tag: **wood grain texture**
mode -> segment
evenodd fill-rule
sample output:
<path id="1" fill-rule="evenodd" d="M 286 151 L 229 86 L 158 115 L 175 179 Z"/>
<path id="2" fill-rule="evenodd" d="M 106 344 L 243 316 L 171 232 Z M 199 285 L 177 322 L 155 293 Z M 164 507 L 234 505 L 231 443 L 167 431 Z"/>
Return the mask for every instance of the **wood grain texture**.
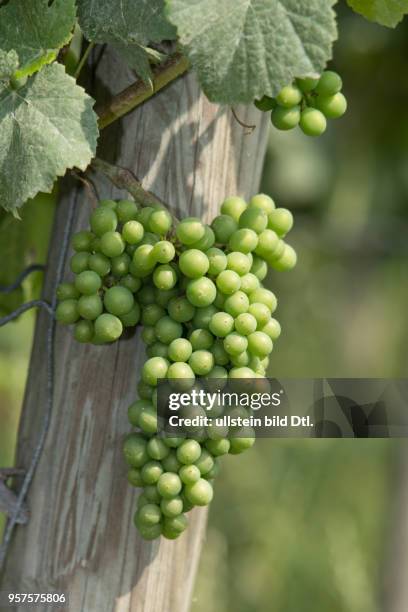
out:
<path id="1" fill-rule="evenodd" d="M 81 346 L 72 340 L 72 330 L 58 329 L 56 344 L 56 385 L 53 417 L 44 452 L 28 500 L 31 517 L 28 526 L 16 528 L 1 587 L 41 591 L 53 588 L 70 592 L 70 610 L 77 612 L 186 612 L 189 608 L 200 551 L 205 536 L 206 510 L 192 511 L 189 528 L 178 541 L 142 542 L 131 522 L 135 507 L 135 492 L 128 486 L 121 448 L 123 438 L 128 431 L 127 406 L 133 400 L 144 356 L 139 330 L 135 336 L 109 347 Z M 258 188 L 267 138 L 266 118 L 255 110 L 238 109 L 239 114 L 246 123 L 257 123 L 257 129 L 249 137 L 234 119 L 229 109 L 212 105 L 201 95 L 194 76 L 190 75 L 177 81 L 153 99 L 103 134 L 99 156 L 129 168 L 179 216 L 196 215 L 209 221 L 218 211 L 219 204 L 226 195 L 255 193 Z M 27 467 L 38 434 L 45 402 L 45 336 L 46 316 L 40 314 L 38 318 L 19 439 L 18 466 Z M 59 204 L 46 279 L 45 295 L 49 297 L 69 201 L 76 201 L 76 229 L 85 228 L 91 206 L 80 183 L 66 181 Z M 98 97 L 109 91 L 119 92 L 134 78 L 115 57 L 106 52 L 101 61 L 91 60 L 91 88 Z M 95 181 L 100 197 L 123 195 L 97 175 Z"/>

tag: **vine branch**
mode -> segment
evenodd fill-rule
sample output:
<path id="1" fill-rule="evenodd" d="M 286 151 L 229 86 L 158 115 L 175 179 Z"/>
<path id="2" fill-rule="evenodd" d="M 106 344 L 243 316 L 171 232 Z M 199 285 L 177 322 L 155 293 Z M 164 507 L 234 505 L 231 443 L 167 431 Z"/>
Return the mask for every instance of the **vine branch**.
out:
<path id="1" fill-rule="evenodd" d="M 107 104 L 95 109 L 99 117 L 99 127 L 102 129 L 119 119 L 147 100 L 171 82 L 175 80 L 187 71 L 189 67 L 189 63 L 186 57 L 180 53 L 175 53 L 165 62 L 153 68 L 153 78 L 150 83 L 146 83 L 140 80 L 131 85 L 110 100 Z"/>
<path id="2" fill-rule="evenodd" d="M 32 264 L 22 271 L 15 281 L 15 282 L 7 286 L 0 285 L 0 293 L 7 294 L 11 293 L 15 290 L 20 287 L 20 286 L 27 276 L 29 276 L 32 272 L 39 271 L 44 271 L 46 266 L 39 264 Z"/>
<path id="3" fill-rule="evenodd" d="M 50 304 L 43 300 L 33 300 L 24 304 L 9 314 L 1 318 L 0 319 L 0 328 L 13 320 L 17 318 L 22 314 L 31 309 L 37 307 L 44 308 L 52 316 L 54 316 L 54 310 Z"/>

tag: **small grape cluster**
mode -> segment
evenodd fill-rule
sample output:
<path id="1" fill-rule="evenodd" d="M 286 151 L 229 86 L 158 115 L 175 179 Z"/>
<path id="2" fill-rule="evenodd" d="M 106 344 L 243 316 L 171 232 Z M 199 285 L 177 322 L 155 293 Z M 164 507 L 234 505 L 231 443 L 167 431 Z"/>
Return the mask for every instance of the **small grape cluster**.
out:
<path id="1" fill-rule="evenodd" d="M 264 377 L 273 347 L 281 332 L 280 323 L 272 316 L 277 306 L 276 296 L 262 285 L 270 267 L 282 271 L 292 269 L 296 263 L 296 252 L 283 240 L 294 224 L 290 211 L 277 207 L 269 196 L 258 194 L 247 203 L 240 197 L 230 197 L 221 205 L 221 212 L 209 226 L 192 217 L 176 222 L 163 206 L 138 208 L 136 202 L 103 200 L 90 217 L 91 231 L 80 232 L 73 237 L 74 254 L 70 263 L 75 279 L 73 283 L 63 283 L 58 290 L 57 320 L 75 326 L 74 337 L 81 342 L 105 343 L 117 340 L 126 326 L 135 326 L 140 320 L 147 354 L 138 388 L 139 398 L 128 409 L 129 422 L 135 429 L 124 442 L 124 454 L 129 467 L 128 480 L 134 486 L 143 488 L 134 520 L 142 536 L 147 540 L 162 536 L 171 539 L 178 537 L 187 526 L 187 513 L 192 507 L 207 505 L 213 497 L 212 482 L 219 469 L 219 457 L 228 453 L 237 455 L 253 445 L 253 433 L 220 431 L 216 427 L 186 436 L 172 437 L 158 432 L 157 385 L 162 378 L 179 387 L 187 381 L 190 388 L 200 380 L 256 379 Z"/>
<path id="2" fill-rule="evenodd" d="M 325 71 L 319 79 L 310 78 L 298 79 L 291 85 L 284 87 L 275 98 L 265 96 L 254 104 L 262 111 L 271 111 L 271 122 L 278 130 L 289 130 L 299 126 L 304 133 L 309 136 L 319 136 L 325 132 L 327 127 L 327 119 L 334 119 L 342 117 L 347 109 L 347 100 L 341 92 L 342 86 L 342 79 L 338 74 L 332 71 Z"/>

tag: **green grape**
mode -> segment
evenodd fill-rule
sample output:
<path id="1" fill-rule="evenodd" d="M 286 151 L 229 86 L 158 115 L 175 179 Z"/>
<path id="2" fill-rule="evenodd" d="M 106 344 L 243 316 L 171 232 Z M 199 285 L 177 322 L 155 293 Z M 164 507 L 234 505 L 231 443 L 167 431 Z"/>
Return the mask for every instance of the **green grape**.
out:
<path id="1" fill-rule="evenodd" d="M 171 318 L 176 321 L 182 323 L 188 322 L 194 317 L 195 309 L 190 303 L 184 296 L 180 296 L 172 298 L 168 304 L 168 312 Z"/>
<path id="2" fill-rule="evenodd" d="M 231 270 L 225 270 L 218 275 L 216 281 L 216 285 L 220 292 L 226 295 L 230 295 L 234 293 L 240 289 L 241 285 L 241 280 L 239 275 L 235 271 Z"/>
<path id="3" fill-rule="evenodd" d="M 267 356 L 271 353 L 273 348 L 273 344 L 271 338 L 267 334 L 260 331 L 256 331 L 248 336 L 248 348 L 250 352 L 254 355 L 262 358 Z"/>
<path id="4" fill-rule="evenodd" d="M 130 269 L 131 274 L 137 277 L 143 277 L 149 275 L 152 271 L 154 269 L 155 263 L 153 256 L 153 245 L 147 244 L 142 245 L 138 246 L 133 256 L 132 263 Z"/>
<path id="5" fill-rule="evenodd" d="M 150 541 L 159 538 L 162 532 L 162 529 L 160 524 L 156 524 L 158 525 L 147 526 L 143 525 L 137 525 L 138 530 L 140 534 L 145 540 Z"/>
<path id="6" fill-rule="evenodd" d="M 257 108 L 263 112 L 266 112 L 271 110 L 276 106 L 276 102 L 274 98 L 265 95 L 260 100 L 256 100 L 255 99 L 254 104 Z"/>
<path id="7" fill-rule="evenodd" d="M 70 267 L 71 271 L 75 274 L 79 274 L 84 271 L 88 270 L 89 266 L 89 260 L 90 256 L 89 253 L 84 252 L 80 252 L 72 256 L 70 260 Z"/>
<path id="8" fill-rule="evenodd" d="M 123 238 L 119 232 L 109 231 L 111 232 L 104 233 L 101 237 L 100 247 L 103 254 L 110 258 L 116 257 L 122 254 L 125 249 L 125 244 Z"/>
<path id="9" fill-rule="evenodd" d="M 173 539 L 183 532 L 187 528 L 188 524 L 187 517 L 183 514 L 178 515 L 178 516 L 170 518 L 166 517 L 164 521 L 163 530 L 163 534 L 166 538 L 170 536 L 170 539 Z"/>
<path id="10" fill-rule="evenodd" d="M 142 371 L 142 379 L 148 384 L 153 386 L 157 386 L 158 380 L 166 378 L 167 371 L 169 366 L 169 362 L 165 359 L 160 357 L 154 357 L 147 360 L 144 365 Z"/>
<path id="11" fill-rule="evenodd" d="M 229 372 L 229 377 L 233 379 L 252 379 L 256 376 L 254 372 L 251 368 L 247 367 L 239 367 L 237 368 L 232 368 Z"/>
<path id="12" fill-rule="evenodd" d="M 104 255 L 100 253 L 96 253 L 89 256 L 88 265 L 90 270 L 95 272 L 102 278 L 106 276 L 110 273 L 111 269 L 111 263 L 109 259 Z"/>
<path id="13" fill-rule="evenodd" d="M 274 293 L 271 291 L 262 287 L 260 287 L 249 295 L 249 300 L 251 304 L 255 303 L 259 303 L 264 304 L 269 308 L 270 312 L 274 312 L 277 307 L 277 299 Z"/>
<path id="14" fill-rule="evenodd" d="M 160 461 L 166 457 L 170 452 L 170 450 L 159 437 L 156 436 L 150 439 L 147 444 L 147 450 L 149 457 L 157 461 Z"/>
<path id="15" fill-rule="evenodd" d="M 194 351 L 199 350 L 205 350 L 210 349 L 214 342 L 214 338 L 212 334 L 208 330 L 204 329 L 194 329 L 189 336 L 189 340 L 192 347 Z"/>
<path id="16" fill-rule="evenodd" d="M 311 77 L 308 77 L 304 78 L 300 78 L 296 79 L 297 84 L 301 91 L 305 93 L 309 93 L 315 89 L 318 83 L 319 79 L 318 79 Z"/>
<path id="17" fill-rule="evenodd" d="M 149 358 L 150 357 L 162 357 L 166 359 L 168 358 L 168 346 L 160 342 L 154 342 L 154 343 L 147 347 L 146 352 Z"/>
<path id="18" fill-rule="evenodd" d="M 273 267 L 274 262 L 282 257 L 285 247 L 285 242 L 281 239 L 279 239 L 277 243 L 274 251 L 270 253 L 265 253 L 263 257 L 267 264 L 268 264 Z"/>
<path id="19" fill-rule="evenodd" d="M 345 97 L 342 93 L 339 92 L 330 96 L 318 96 L 316 104 L 318 109 L 324 114 L 326 118 L 334 119 L 339 118 L 344 115 L 347 109 L 347 101 Z"/>
<path id="20" fill-rule="evenodd" d="M 222 310 L 224 306 L 225 300 L 227 296 L 221 292 L 222 291 L 217 290 L 216 297 L 213 304 L 216 309 L 215 312 L 216 312 L 221 309 Z"/>
<path id="21" fill-rule="evenodd" d="M 212 470 L 214 465 L 214 461 L 212 456 L 207 449 L 202 449 L 201 455 L 195 463 L 195 466 L 199 469 L 201 476 L 205 475 Z"/>
<path id="22" fill-rule="evenodd" d="M 169 290 L 176 286 L 177 280 L 177 273 L 171 265 L 167 264 L 161 264 L 154 270 L 153 277 L 153 281 L 156 287 L 161 290 Z"/>
<path id="23" fill-rule="evenodd" d="M 80 294 L 73 283 L 69 283 L 65 282 L 60 284 L 57 289 L 57 297 L 59 301 L 79 298 Z"/>
<path id="24" fill-rule="evenodd" d="M 173 362 L 169 367 L 167 374 L 167 378 L 171 381 L 176 382 L 176 387 L 181 390 L 183 389 L 188 390 L 191 386 L 192 381 L 195 379 L 195 375 L 193 371 L 190 366 L 186 363 L 182 362 Z"/>
<path id="25" fill-rule="evenodd" d="M 115 232 L 118 224 L 118 219 L 115 211 L 108 207 L 105 206 L 96 208 L 92 213 L 90 218 L 90 222 L 91 228 L 93 232 L 97 237 L 101 237 L 107 233 Z"/>
<path id="26" fill-rule="evenodd" d="M 214 459 L 214 463 L 212 469 L 204 475 L 205 479 L 210 481 L 215 479 L 218 475 L 220 471 L 220 466 L 219 462 L 215 457 Z"/>
<path id="27" fill-rule="evenodd" d="M 170 451 L 167 456 L 163 458 L 162 463 L 162 464 L 164 471 L 169 472 L 173 472 L 177 473 L 180 469 L 181 465 L 177 458 L 176 453 L 174 450 L 170 450 Z"/>
<path id="28" fill-rule="evenodd" d="M 235 437 L 236 436 L 231 437 L 230 444 L 231 442 L 229 453 L 232 454 L 240 454 L 244 452 L 253 446 L 255 442 L 255 431 L 250 427 L 241 430 L 243 436 Z"/>
<path id="29" fill-rule="evenodd" d="M 143 493 L 139 495 L 137 499 L 137 507 L 139 508 L 149 503 L 149 501 L 144 493 Z M 137 469 L 135 468 L 134 468 L 135 470 Z M 139 470 L 138 470 L 139 472 L 141 471 Z"/>
<path id="30" fill-rule="evenodd" d="M 157 287 L 155 291 L 155 300 L 157 304 L 165 308 L 167 308 L 170 302 L 174 297 L 178 297 L 180 294 L 180 290 L 177 285 L 174 288 L 166 291 L 157 289 Z"/>
<path id="31" fill-rule="evenodd" d="M 149 285 L 144 285 L 140 291 L 138 293 L 138 299 L 139 303 L 143 306 L 148 306 L 146 305 L 152 304 L 156 302 L 155 290 L 153 286 Z"/>
<path id="32" fill-rule="evenodd" d="M 258 238 L 258 244 L 255 250 L 256 255 L 261 256 L 259 257 L 267 258 L 275 253 L 278 247 L 279 243 L 279 238 L 277 233 L 272 229 L 268 228 L 261 233 Z M 271 223 L 272 227 L 272 223 L 268 218 L 268 223 Z M 272 218 L 272 212 L 270 216 Z"/>
<path id="33" fill-rule="evenodd" d="M 162 464 L 158 461 L 152 460 L 146 462 L 143 466 L 141 470 L 141 478 L 143 483 L 149 485 L 156 484 L 163 472 Z"/>
<path id="34" fill-rule="evenodd" d="M 210 226 L 206 225 L 205 227 L 204 236 L 199 240 L 190 245 L 190 248 L 196 249 L 204 252 L 213 247 L 215 240 L 215 234 Z"/>
<path id="35" fill-rule="evenodd" d="M 77 300 L 72 299 L 68 299 L 63 301 L 58 304 L 56 311 L 56 320 L 64 324 L 72 324 L 76 322 L 79 317 L 78 308 L 78 304 Z"/>
<path id="36" fill-rule="evenodd" d="M 145 344 L 148 346 L 152 345 L 156 340 L 156 335 L 154 327 L 151 327 L 145 326 L 142 331 L 141 336 Z"/>
<path id="37" fill-rule="evenodd" d="M 77 341 L 81 343 L 88 343 L 92 341 L 94 334 L 94 327 L 91 321 L 80 320 L 76 323 L 74 331 L 74 336 Z"/>
<path id="38" fill-rule="evenodd" d="M 175 257 L 175 247 L 171 242 L 164 240 L 161 241 L 157 242 L 154 246 L 152 253 L 152 257 L 159 263 L 164 264 L 170 263 Z"/>
<path id="39" fill-rule="evenodd" d="M 222 204 L 220 210 L 223 215 L 229 215 L 237 224 L 239 221 L 239 219 L 242 213 L 246 210 L 247 206 L 246 202 L 242 198 L 237 196 L 233 196 L 226 199 Z"/>
<path id="40" fill-rule="evenodd" d="M 264 280 L 267 275 L 268 271 L 268 267 L 266 262 L 261 258 L 257 256 L 254 256 L 253 263 L 250 272 L 255 275 L 258 279 L 260 281 Z"/>
<path id="41" fill-rule="evenodd" d="M 280 324 L 276 319 L 272 318 L 259 330 L 267 334 L 271 339 L 273 341 L 277 340 L 281 334 L 281 328 Z"/>
<path id="42" fill-rule="evenodd" d="M 183 501 L 181 497 L 177 496 L 170 499 L 162 499 L 160 506 L 161 511 L 164 516 L 169 518 L 173 518 L 179 516 L 183 511 Z"/>
<path id="43" fill-rule="evenodd" d="M 138 292 L 141 287 L 141 280 L 138 278 L 133 277 L 130 273 L 120 280 L 120 285 L 124 287 L 133 293 L 134 293 Z"/>
<path id="44" fill-rule="evenodd" d="M 228 373 L 226 369 L 218 365 L 215 365 L 209 373 L 207 378 L 212 378 L 221 380 L 223 379 L 227 379 L 228 377 Z"/>
<path id="45" fill-rule="evenodd" d="M 299 105 L 302 100 L 303 96 L 302 91 L 295 85 L 289 85 L 282 88 L 276 98 L 277 103 L 282 107 L 289 108 Z"/>
<path id="46" fill-rule="evenodd" d="M 82 272 L 76 276 L 75 281 L 75 286 L 78 291 L 82 294 L 86 295 L 90 295 L 94 294 L 98 292 L 102 285 L 102 281 L 99 275 L 92 271 L 87 270 Z"/>
<path id="47" fill-rule="evenodd" d="M 90 321 L 94 320 L 101 314 L 103 310 L 103 306 L 102 301 L 98 294 L 93 295 L 85 295 L 80 298 L 77 305 L 79 315 L 83 318 Z"/>
<path id="48" fill-rule="evenodd" d="M 221 272 L 226 269 L 227 265 L 227 257 L 221 249 L 213 247 L 207 250 L 205 254 L 207 258 L 209 263 L 208 272 L 209 275 L 216 276 Z"/>
<path id="49" fill-rule="evenodd" d="M 153 387 L 145 383 L 141 380 L 140 380 L 137 386 L 137 391 L 140 398 L 146 400 L 151 400 L 153 392 Z"/>
<path id="50" fill-rule="evenodd" d="M 226 312 L 234 318 L 243 313 L 247 312 L 249 307 L 249 300 L 247 295 L 243 291 L 239 291 L 228 297 L 225 301 L 224 307 Z"/>
<path id="51" fill-rule="evenodd" d="M 123 327 L 122 323 L 119 318 L 113 315 L 114 314 L 102 313 L 96 320 L 94 326 L 95 332 L 95 336 L 102 342 L 112 342 L 116 340 L 121 336 L 123 331 Z"/>
<path id="52" fill-rule="evenodd" d="M 315 137 L 319 136 L 325 132 L 327 127 L 327 123 L 326 119 L 324 115 L 321 111 L 314 108 L 305 108 L 301 114 L 300 122 L 300 126 L 302 130 L 306 135 L 310 136 Z"/>
<path id="53" fill-rule="evenodd" d="M 166 472 L 161 475 L 157 484 L 157 489 L 159 493 L 163 498 L 168 499 L 173 498 L 179 494 L 182 488 L 182 483 L 178 475 L 171 472 Z"/>
<path id="54" fill-rule="evenodd" d="M 149 219 L 153 212 L 154 212 L 154 208 L 150 207 L 143 207 L 138 211 L 136 219 L 138 221 L 142 224 L 144 228 L 149 229 Z"/>
<path id="55" fill-rule="evenodd" d="M 135 245 L 141 242 L 144 236 L 144 228 L 142 224 L 138 221 L 134 220 L 128 220 L 124 225 L 122 229 L 122 237 L 128 245 Z"/>
<path id="56" fill-rule="evenodd" d="M 223 341 L 219 339 L 215 341 L 215 342 L 211 348 L 211 351 L 214 357 L 215 364 L 221 366 L 226 366 L 229 362 L 229 355 L 225 350 L 223 345 Z"/>
<path id="57" fill-rule="evenodd" d="M 279 271 L 287 271 L 292 269 L 296 266 L 297 260 L 297 256 L 295 250 L 291 246 L 286 244 L 283 255 L 273 264 L 275 269 Z"/>
<path id="58" fill-rule="evenodd" d="M 105 292 L 104 299 L 104 305 L 107 311 L 114 315 L 121 316 L 127 314 L 135 304 L 133 295 L 126 287 L 116 286 L 117 287 L 112 287 Z"/>
<path id="59" fill-rule="evenodd" d="M 176 234 L 181 243 L 186 245 L 190 245 L 199 240 L 203 237 L 205 233 L 205 229 L 203 223 L 197 218 L 193 217 L 189 217 L 184 219 L 177 225 L 176 230 Z"/>
<path id="60" fill-rule="evenodd" d="M 119 221 L 125 224 L 130 221 L 135 220 L 138 212 L 138 208 L 137 204 L 133 201 L 129 200 L 122 200 L 117 203 L 116 209 L 116 213 Z"/>
<path id="61" fill-rule="evenodd" d="M 175 321 L 168 316 L 164 316 L 156 323 L 155 328 L 155 332 L 157 339 L 166 344 L 170 344 L 174 339 L 181 337 L 183 333 L 183 329 L 181 324 Z"/>
<path id="62" fill-rule="evenodd" d="M 182 253 L 179 259 L 179 266 L 182 273 L 189 278 L 198 278 L 204 276 L 207 272 L 209 268 L 209 261 L 207 256 L 202 251 L 195 249 L 188 249 Z"/>
<path id="63" fill-rule="evenodd" d="M 123 450 L 124 456 L 126 461 L 130 467 L 135 468 L 140 468 L 147 462 L 149 458 L 147 452 L 147 443 L 140 434 L 132 433 L 126 439 L 124 443 Z"/>
<path id="64" fill-rule="evenodd" d="M 257 246 L 258 242 L 258 236 L 253 230 L 249 229 L 239 229 L 230 239 L 228 247 L 232 251 L 238 251 L 244 253 L 249 253 L 255 250 Z"/>
<path id="65" fill-rule="evenodd" d="M 132 486 L 137 487 L 142 487 L 143 485 L 143 481 L 141 475 L 141 470 L 137 468 L 131 468 L 128 472 L 128 481 Z M 147 499 L 145 504 L 142 499 L 142 501 L 139 506 L 140 507 L 147 504 Z"/>
<path id="66" fill-rule="evenodd" d="M 176 452 L 178 461 L 184 465 L 188 465 L 192 464 L 196 462 L 200 456 L 202 451 L 201 446 L 197 441 L 190 439 L 186 440 L 183 440 L 181 444 L 178 447 Z"/>
<path id="67" fill-rule="evenodd" d="M 232 365 L 235 367 L 243 367 L 248 366 L 250 362 L 250 358 L 248 353 L 249 352 L 245 351 L 236 355 L 230 355 Z"/>
<path id="68" fill-rule="evenodd" d="M 208 278 L 205 277 L 191 280 L 188 283 L 186 292 L 187 298 L 193 306 L 200 307 L 204 307 L 208 306 L 214 302 L 216 295 L 216 288 L 213 282 Z"/>
<path id="69" fill-rule="evenodd" d="M 173 340 L 168 347 L 168 351 L 169 357 L 172 361 L 177 362 L 187 362 L 192 353 L 192 348 L 191 344 L 188 339 L 182 338 L 178 338 Z"/>
<path id="70" fill-rule="evenodd" d="M 271 112 L 271 119 L 272 123 L 277 129 L 286 131 L 295 128 L 299 124 L 301 115 L 301 111 L 299 106 L 295 106 L 291 108 L 285 108 L 278 106 Z"/>
<path id="71" fill-rule="evenodd" d="M 211 485 L 206 479 L 200 478 L 198 481 L 190 485 L 186 485 L 185 490 L 185 494 L 188 500 L 195 505 L 199 506 L 203 506 L 207 505 L 212 501 L 213 495 L 213 489 Z"/>
<path id="72" fill-rule="evenodd" d="M 149 245 L 153 246 L 159 242 L 159 238 L 156 234 L 149 232 L 145 232 L 143 239 L 141 240 L 140 245 Z"/>
<path id="73" fill-rule="evenodd" d="M 211 319 L 209 327 L 211 332 L 216 336 L 220 338 L 223 338 L 233 331 L 234 327 L 234 319 L 231 315 L 226 312 L 219 312 L 215 313 Z"/>
<path id="74" fill-rule="evenodd" d="M 129 273 L 129 268 L 131 261 L 130 257 L 127 253 L 123 253 L 120 256 L 112 258 L 111 263 L 111 271 L 113 276 L 117 278 L 121 278 Z"/>
<path id="75" fill-rule="evenodd" d="M 158 321 L 165 316 L 165 310 L 160 306 L 154 303 L 152 304 L 146 305 L 143 309 L 141 320 L 142 324 L 146 326 L 155 326 Z"/>
<path id="76" fill-rule="evenodd" d="M 239 222 L 239 228 L 247 228 L 252 230 L 259 234 L 266 229 L 268 220 L 268 216 L 264 211 L 259 208 L 253 207 L 248 207 L 248 209 L 242 213 Z"/>
<path id="77" fill-rule="evenodd" d="M 155 210 L 149 217 L 149 230 L 161 236 L 166 235 L 172 227 L 172 217 L 168 211 L 164 210 Z"/>
<path id="78" fill-rule="evenodd" d="M 113 200 L 109 199 L 104 199 L 106 200 L 101 200 L 99 203 L 99 207 L 104 207 L 109 208 L 114 211 L 116 210 L 117 206 L 117 202 Z"/>
<path id="79" fill-rule="evenodd" d="M 137 424 L 140 429 L 147 435 L 151 435 L 157 433 L 157 411 L 151 403 L 150 405 L 143 407 L 139 415 Z"/>
<path id="80" fill-rule="evenodd" d="M 332 71 L 325 71 L 321 76 L 314 90 L 314 91 L 320 95 L 327 96 L 333 95 L 337 93 L 341 90 L 343 85 L 341 77 L 336 73 Z"/>
<path id="81" fill-rule="evenodd" d="M 292 229 L 293 225 L 293 218 L 292 213 L 288 210 L 284 208 L 277 208 L 269 215 L 268 220 L 268 226 L 269 230 L 266 230 L 267 232 L 273 230 L 279 237 L 283 237 Z"/>
<path id="82" fill-rule="evenodd" d="M 260 286 L 260 283 L 258 278 L 251 272 L 249 272 L 249 273 L 242 276 L 241 279 L 241 285 L 240 290 L 247 294 L 247 295 L 251 293 Z M 253 265 L 251 268 L 252 269 Z"/>
<path id="83" fill-rule="evenodd" d="M 239 335 L 247 336 L 252 333 L 256 331 L 257 327 L 257 320 L 252 314 L 245 312 L 246 313 L 239 314 L 235 320 L 235 329 Z"/>
<path id="84" fill-rule="evenodd" d="M 191 464 L 187 465 L 183 465 L 179 470 L 179 476 L 184 485 L 190 485 L 196 482 L 200 479 L 201 475 L 200 469 L 195 464 Z"/>
<path id="85" fill-rule="evenodd" d="M 207 450 L 214 456 L 220 456 L 224 455 L 228 453 L 230 448 L 230 442 L 226 437 L 221 439 L 208 439 L 205 443 Z"/>
<path id="86" fill-rule="evenodd" d="M 73 235 L 71 243 L 74 250 L 78 252 L 86 252 L 91 251 L 92 246 L 92 242 L 95 236 L 92 232 L 86 231 L 82 231 Z"/>
<path id="87" fill-rule="evenodd" d="M 214 304 L 208 305 L 210 306 L 195 309 L 194 315 L 192 320 L 194 327 L 204 329 L 208 329 L 212 316 L 217 312 L 217 308 Z"/>
<path id="88" fill-rule="evenodd" d="M 248 311 L 255 318 L 257 322 L 257 327 L 262 327 L 267 324 L 271 317 L 271 312 L 269 308 L 264 304 L 255 302 L 250 304 Z"/>
<path id="89" fill-rule="evenodd" d="M 210 372 L 214 366 L 214 358 L 213 354 L 209 351 L 205 350 L 198 350 L 194 351 L 189 359 L 189 364 L 195 374 L 200 376 L 204 376 Z"/>
<path id="90" fill-rule="evenodd" d="M 251 267 L 251 261 L 249 257 L 243 253 L 239 252 L 232 252 L 227 255 L 227 266 L 228 270 L 231 270 L 235 272 L 239 275 L 242 276 L 248 273 Z"/>
<path id="91" fill-rule="evenodd" d="M 159 504 L 161 500 L 161 497 L 157 489 L 156 485 L 148 485 L 144 487 L 144 494 L 148 501 L 152 503 Z"/>
<path id="92" fill-rule="evenodd" d="M 242 353 L 247 350 L 248 344 L 248 339 L 244 336 L 242 336 L 235 332 L 231 332 L 224 340 L 224 347 L 226 351 L 229 355 L 237 355 Z"/>
<path id="93" fill-rule="evenodd" d="M 141 399 L 132 403 L 128 408 L 128 419 L 132 426 L 137 427 L 138 425 L 138 420 L 142 410 L 147 407 L 151 407 L 151 403 L 145 400 Z"/>
<path id="94" fill-rule="evenodd" d="M 238 222 L 228 214 L 223 214 L 215 217 L 211 225 L 215 235 L 216 242 L 224 245 L 228 244 L 230 237 L 237 231 L 238 227 Z M 245 207 L 242 209 L 245 210 Z"/>
<path id="95" fill-rule="evenodd" d="M 154 504 L 147 504 L 141 507 L 140 507 L 137 513 L 137 525 L 141 525 L 149 527 L 156 525 L 161 522 L 161 512 L 160 507 Z"/>
<path id="96" fill-rule="evenodd" d="M 251 198 L 249 204 L 249 208 L 259 208 L 265 212 L 268 216 L 275 208 L 275 204 L 272 198 L 265 194 L 257 194 Z"/>

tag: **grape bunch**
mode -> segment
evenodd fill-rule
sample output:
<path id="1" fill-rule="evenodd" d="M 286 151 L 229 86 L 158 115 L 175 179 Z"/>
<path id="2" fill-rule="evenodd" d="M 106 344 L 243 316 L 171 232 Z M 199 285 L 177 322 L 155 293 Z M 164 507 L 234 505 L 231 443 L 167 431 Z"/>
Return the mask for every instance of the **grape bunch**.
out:
<path id="1" fill-rule="evenodd" d="M 129 420 L 134 430 L 124 441 L 124 455 L 129 468 L 128 479 L 133 486 L 142 488 L 134 521 L 143 537 L 150 540 L 162 536 L 171 539 L 178 537 L 187 526 L 187 513 L 195 506 L 207 505 L 213 497 L 212 483 L 219 469 L 219 456 L 242 453 L 254 443 L 254 430 L 227 431 L 214 427 L 173 438 L 158 431 L 157 384 L 164 378 L 179 389 L 190 388 L 201 380 L 257 379 L 265 376 L 273 346 L 281 332 L 280 323 L 272 316 L 277 306 L 276 296 L 262 285 L 270 267 L 280 271 L 290 270 L 296 265 L 296 252 L 283 240 L 294 224 L 290 211 L 277 207 L 269 196 L 258 194 L 247 204 L 241 197 L 231 197 L 224 201 L 220 213 L 209 226 L 193 216 L 176 222 L 166 209 L 160 206 L 139 208 L 136 202 L 103 200 L 90 216 L 90 229 L 74 235 L 72 242 L 75 253 L 69 262 L 75 281 L 62 283 L 58 289 L 59 302 L 55 316 L 62 323 L 74 325 L 74 336 L 79 342 L 106 343 L 117 341 L 126 327 L 135 327 L 140 321 L 147 355 L 138 387 L 138 398 L 128 409 Z M 239 414 L 240 406 L 231 409 Z"/>
<path id="2" fill-rule="evenodd" d="M 310 78 L 296 79 L 294 83 L 283 88 L 275 98 L 265 96 L 254 104 L 264 112 L 271 111 L 271 122 L 278 130 L 289 130 L 299 126 L 304 133 L 309 136 L 319 136 L 325 132 L 327 127 L 327 119 L 334 119 L 342 117 L 347 109 L 347 100 L 341 92 L 342 86 L 342 79 L 338 74 L 332 71 L 325 71 L 319 79 Z"/>

